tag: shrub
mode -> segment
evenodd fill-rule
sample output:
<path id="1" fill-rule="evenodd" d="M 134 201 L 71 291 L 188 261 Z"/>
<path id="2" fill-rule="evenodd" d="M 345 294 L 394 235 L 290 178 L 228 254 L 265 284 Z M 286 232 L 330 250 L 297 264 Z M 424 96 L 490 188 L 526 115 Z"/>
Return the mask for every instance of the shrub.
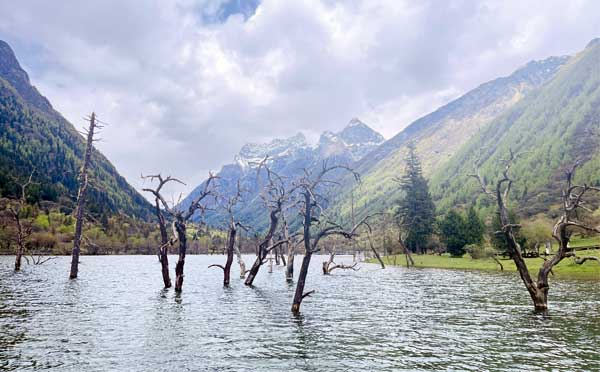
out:
<path id="1" fill-rule="evenodd" d="M 465 251 L 470 255 L 472 259 L 481 259 L 490 258 L 494 256 L 497 252 L 491 247 L 487 246 L 483 246 L 475 244 L 470 244 L 465 246 Z"/>

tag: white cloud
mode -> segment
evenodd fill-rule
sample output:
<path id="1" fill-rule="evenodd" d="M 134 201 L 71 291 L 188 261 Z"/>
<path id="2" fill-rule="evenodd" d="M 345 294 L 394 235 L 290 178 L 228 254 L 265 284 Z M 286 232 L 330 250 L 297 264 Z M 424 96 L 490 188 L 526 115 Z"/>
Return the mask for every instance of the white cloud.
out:
<path id="1" fill-rule="evenodd" d="M 139 174 L 160 171 L 185 179 L 189 185 L 177 190 L 186 192 L 200 182 L 209 169 L 218 170 L 223 163 L 230 161 L 243 143 L 293 134 L 302 129 L 310 138 L 324 130 L 338 130 L 352 117 L 359 116 L 389 138 L 415 119 L 485 81 L 508 74 L 531 59 L 577 52 L 592 38 L 600 35 L 600 4 L 594 1 L 484 1 L 339 1 L 262 1 L 253 15 L 253 3 L 238 0 L 120 1 L 61 1 L 26 0 L 0 3 L 0 37 L 11 44 L 34 82 L 60 112 L 76 125 L 93 109 L 110 125 L 105 130 L 100 148 L 132 184 L 140 188 Z"/>

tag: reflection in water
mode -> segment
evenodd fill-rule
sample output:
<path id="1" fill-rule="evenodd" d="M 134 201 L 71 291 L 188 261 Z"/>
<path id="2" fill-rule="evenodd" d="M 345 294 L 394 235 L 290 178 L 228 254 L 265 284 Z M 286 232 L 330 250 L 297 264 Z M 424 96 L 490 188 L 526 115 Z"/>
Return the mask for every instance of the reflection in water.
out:
<path id="1" fill-rule="evenodd" d="M 274 267 L 274 273 L 260 272 L 253 289 L 245 286 L 241 280 L 233 280 L 230 288 L 222 288 L 222 272 L 206 270 L 207 265 L 223 261 L 223 256 L 189 256 L 183 294 L 161 288 L 160 268 L 154 256 L 83 257 L 80 278 L 73 282 L 67 279 L 69 257 L 60 258 L 37 267 L 26 266 L 23 273 L 13 274 L 11 257 L 0 257 L 0 370 L 57 368 L 68 371 L 121 370 L 326 370 L 330 371 L 361 370 L 595 370 L 600 369 L 600 289 L 597 282 L 553 282 L 549 315 L 534 314 L 527 295 L 516 275 L 510 274 L 391 268 L 383 270 L 374 265 L 363 264 L 360 271 L 323 276 L 315 264 L 309 274 L 308 288 L 317 292 L 304 302 L 301 316 L 291 316 L 290 308 L 295 286 L 285 283 L 284 267 Z"/>

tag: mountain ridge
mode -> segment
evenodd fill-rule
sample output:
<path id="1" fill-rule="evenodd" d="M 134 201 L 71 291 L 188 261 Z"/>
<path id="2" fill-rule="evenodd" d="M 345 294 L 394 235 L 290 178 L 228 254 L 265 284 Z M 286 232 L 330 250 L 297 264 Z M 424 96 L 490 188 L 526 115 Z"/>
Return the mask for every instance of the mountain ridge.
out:
<path id="1" fill-rule="evenodd" d="M 16 190 L 15 179 L 25 179 L 35 170 L 34 178 L 39 185 L 31 189 L 33 201 L 47 201 L 57 203 L 67 210 L 72 208 L 78 185 L 77 178 L 84 150 L 84 140 L 75 127 L 53 108 L 48 99 L 41 94 L 30 82 L 27 72 L 21 67 L 15 54 L 6 42 L 0 40 L 0 195 L 5 196 L 15 195 Z M 152 207 L 117 171 L 107 158 L 97 150 L 92 153 L 91 182 L 87 204 L 89 212 L 98 216 L 112 215 L 121 213 L 141 218 L 152 218 Z"/>

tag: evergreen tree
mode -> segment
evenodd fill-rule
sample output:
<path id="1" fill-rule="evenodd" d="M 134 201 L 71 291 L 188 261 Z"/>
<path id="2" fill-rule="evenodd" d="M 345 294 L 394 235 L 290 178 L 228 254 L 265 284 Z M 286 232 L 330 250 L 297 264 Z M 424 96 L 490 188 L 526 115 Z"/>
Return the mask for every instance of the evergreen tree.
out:
<path id="1" fill-rule="evenodd" d="M 465 252 L 464 248 L 469 242 L 469 230 L 467 227 L 467 222 L 462 215 L 454 210 L 450 210 L 439 223 L 440 236 L 443 242 L 446 244 L 447 250 L 452 256 L 461 257 Z"/>
<path id="2" fill-rule="evenodd" d="M 403 198 L 399 201 L 396 213 L 396 217 L 407 233 L 405 245 L 414 252 L 423 252 L 426 244 L 433 231 L 435 220 L 435 207 L 430 194 L 427 180 L 423 176 L 420 162 L 415 152 L 415 143 L 408 143 L 408 153 L 406 157 L 406 168 L 404 176 L 399 181 L 401 190 L 403 191 Z"/>
<path id="3" fill-rule="evenodd" d="M 483 241 L 485 231 L 485 227 L 483 223 L 480 219 L 475 210 L 473 206 L 471 206 L 467 213 L 465 226 L 468 244 L 475 244 L 480 245 Z"/>

